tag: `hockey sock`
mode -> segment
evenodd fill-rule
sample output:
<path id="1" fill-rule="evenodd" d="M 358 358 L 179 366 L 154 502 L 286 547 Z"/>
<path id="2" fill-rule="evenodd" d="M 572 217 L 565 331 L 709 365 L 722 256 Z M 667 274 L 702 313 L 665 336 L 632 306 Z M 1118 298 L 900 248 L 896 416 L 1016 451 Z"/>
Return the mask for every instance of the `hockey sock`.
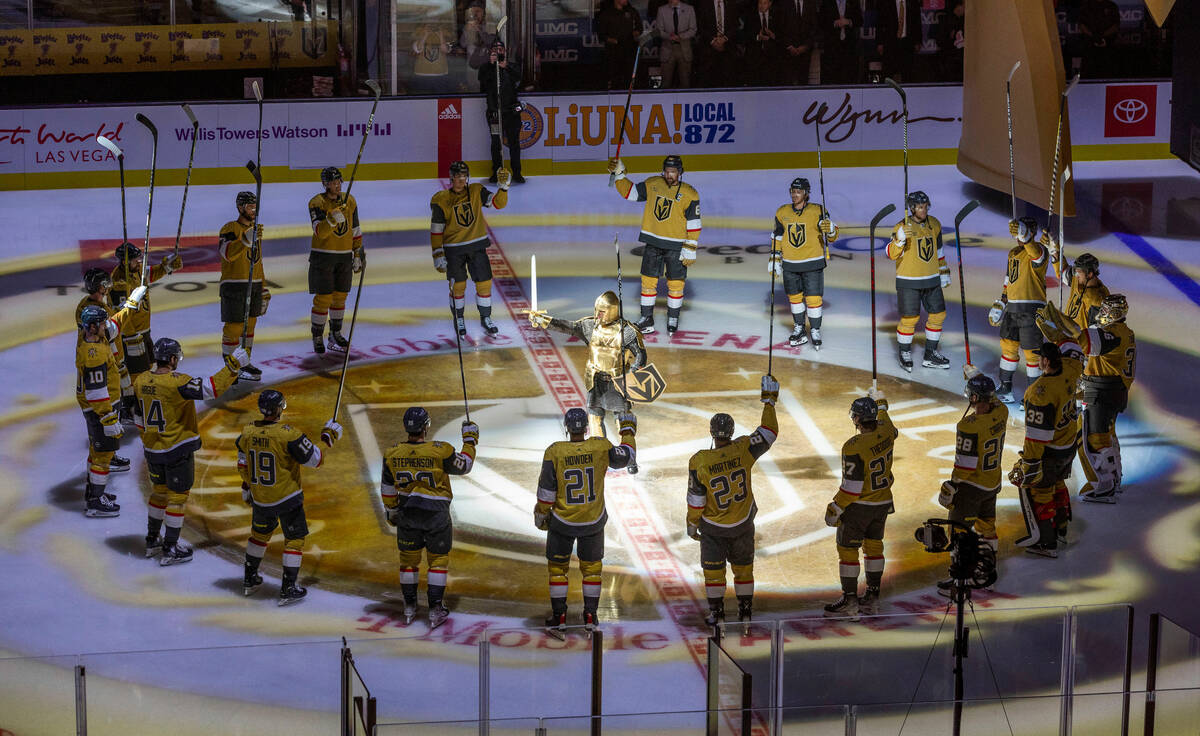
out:
<path id="1" fill-rule="evenodd" d="M 803 302 L 803 295 L 798 294 L 796 295 L 789 295 L 789 307 L 792 314 L 794 324 L 803 326 L 805 317 L 805 306 Z"/>
<path id="2" fill-rule="evenodd" d="M 726 584 L 725 565 L 724 561 L 702 561 L 702 566 L 706 589 L 706 595 L 710 607 L 721 605 L 726 591 Z"/>
<path id="3" fill-rule="evenodd" d="M 1007 370 L 1003 367 L 999 369 L 999 381 L 1001 385 L 1011 385 L 1015 370 Z M 1003 366 L 1003 358 L 1002 359 L 1002 366 Z"/>
<path id="4" fill-rule="evenodd" d="M 602 560 L 588 561 L 580 560 L 579 564 L 582 581 L 583 594 L 585 603 L 585 610 L 593 612 L 597 611 L 602 585 Z"/>
<path id="5" fill-rule="evenodd" d="M 810 296 L 805 298 L 808 319 L 810 327 L 814 329 L 820 329 L 822 324 L 823 306 L 823 301 L 821 296 Z"/>
<path id="6" fill-rule="evenodd" d="M 653 310 L 657 297 L 658 279 L 653 277 L 641 276 L 641 282 L 640 303 L 642 316 L 652 316 Z"/>
<path id="7" fill-rule="evenodd" d="M 583 599 L 584 601 L 584 611 L 595 614 L 598 610 L 600 596 L 587 596 L 585 595 Z M 563 599 L 564 607 L 565 609 L 565 599 Z"/>
<path id="8" fill-rule="evenodd" d="M 428 602 L 431 609 L 441 605 L 446 587 L 448 572 L 448 553 L 439 555 L 428 555 L 427 589 Z"/>
<path id="9" fill-rule="evenodd" d="M 492 308 L 490 305 L 490 303 L 486 306 L 479 304 L 479 300 L 477 298 L 477 307 L 480 318 L 490 317 L 492 313 Z"/>
<path id="10" fill-rule="evenodd" d="M 865 539 L 863 543 L 864 565 L 866 584 L 870 588 L 880 588 L 885 562 L 883 550 L 883 540 Z"/>
<path id="11" fill-rule="evenodd" d="M 857 595 L 860 566 L 858 559 L 858 548 L 836 545 L 839 559 L 839 574 L 843 593 L 852 596 Z"/>
<path id="12" fill-rule="evenodd" d="M 753 563 L 746 565 L 730 565 L 734 580 L 735 595 L 740 599 L 744 597 L 752 597 L 754 592 L 754 584 Z"/>
<path id="13" fill-rule="evenodd" d="M 158 492 L 152 492 L 148 505 L 147 540 L 156 540 L 161 530 L 165 516 L 165 497 L 160 496 Z"/>
<path id="14" fill-rule="evenodd" d="M 929 332 L 927 329 L 926 333 L 925 350 L 928 352 L 936 352 L 938 349 L 940 340 L 936 339 L 932 339 L 928 338 Z"/>

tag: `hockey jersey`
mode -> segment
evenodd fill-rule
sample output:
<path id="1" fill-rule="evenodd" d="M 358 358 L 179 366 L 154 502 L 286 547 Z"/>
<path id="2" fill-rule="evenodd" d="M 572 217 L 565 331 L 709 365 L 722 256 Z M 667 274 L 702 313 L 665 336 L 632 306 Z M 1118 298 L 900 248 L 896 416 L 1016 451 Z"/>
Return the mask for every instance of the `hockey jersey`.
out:
<path id="1" fill-rule="evenodd" d="M 200 449 L 201 444 L 195 407 L 195 400 L 213 399 L 221 395 L 237 377 L 237 372 L 226 367 L 207 379 L 176 372 L 152 370 L 138 375 L 134 382 L 134 392 L 137 399 L 135 422 L 142 433 L 142 441 L 146 455 L 158 463 L 168 464 L 190 452 Z"/>
<path id="2" fill-rule="evenodd" d="M 1081 333 L 1079 340 L 1085 354 L 1088 358 L 1083 374 L 1088 377 L 1119 377 L 1126 389 L 1130 387 L 1135 377 L 1136 359 L 1136 341 L 1133 331 L 1123 322 L 1117 322 L 1101 327 L 1089 327 Z"/>
<path id="3" fill-rule="evenodd" d="M 1082 286 L 1082 279 L 1078 277 L 1072 280 L 1065 313 L 1081 330 L 1095 324 L 1095 319 L 1104 298 L 1109 295 L 1109 291 L 1105 285 L 1097 279 L 1096 285 L 1086 287 Z"/>
<path id="4" fill-rule="evenodd" d="M 760 425 L 753 433 L 735 438 L 728 445 L 700 451 L 694 454 L 689 462 L 687 499 L 688 507 L 687 517 L 688 523 L 700 526 L 703 534 L 718 536 L 736 536 L 744 530 L 743 525 L 752 522 L 757 512 L 751 481 L 752 465 L 769 449 L 776 439 L 779 431 L 775 407 L 766 403 L 763 408 Z"/>
<path id="5" fill-rule="evenodd" d="M 1036 460 L 1043 456 L 1046 447 L 1061 450 L 1074 448 L 1080 431 L 1075 395 L 1078 380 L 1083 370 L 1079 346 L 1073 342 L 1058 346 L 1062 352 L 1062 371 L 1056 374 L 1042 374 L 1026 389 L 1024 400 L 1026 431 L 1022 454 L 1026 460 Z"/>
<path id="6" fill-rule="evenodd" d="M 857 434 L 845 442 L 842 449 L 842 459 L 843 471 L 841 484 L 833 500 L 837 505 L 843 509 L 854 503 L 865 505 L 891 505 L 893 500 L 891 488 L 893 483 L 892 467 L 894 442 L 898 433 L 888 414 L 886 400 L 880 400 L 876 430 Z"/>
<path id="7" fill-rule="evenodd" d="M 235 220 L 225 224 L 220 230 L 219 239 L 219 251 L 222 259 L 221 268 L 220 283 L 245 283 L 251 275 L 250 270 L 250 250 L 253 236 L 252 225 L 245 224 L 240 220 Z M 264 280 L 261 243 L 253 267 L 252 281 L 259 284 Z"/>
<path id="8" fill-rule="evenodd" d="M 361 246 L 362 234 L 356 200 L 350 195 L 331 200 L 324 192 L 313 197 L 307 204 L 313 228 L 313 234 L 311 248 L 312 252 L 333 253 L 341 253 L 348 252 Z M 346 201 L 343 213 L 346 222 L 336 225 L 328 217 L 341 201 Z"/>
<path id="9" fill-rule="evenodd" d="M 950 273 L 944 254 L 940 221 L 936 217 L 928 216 L 922 221 L 918 221 L 914 215 L 896 224 L 892 232 L 892 239 L 887 246 L 887 257 L 896 262 L 896 287 L 913 289 L 940 288 L 940 273 Z M 903 245 L 897 241 L 897 233 L 907 225 L 911 234 Z"/>
<path id="10" fill-rule="evenodd" d="M 254 504 L 261 507 L 275 507 L 301 495 L 301 467 L 318 468 L 323 461 L 322 451 L 302 432 L 286 424 L 264 420 L 259 420 L 245 426 L 235 443 L 238 450 L 238 470 L 243 480 L 249 487 Z"/>
<path id="11" fill-rule="evenodd" d="M 989 412 L 981 414 L 970 413 L 958 422 L 957 428 L 954 466 L 950 480 L 971 485 L 986 491 L 999 492 L 1002 472 L 1001 463 L 1005 436 L 1009 413 L 1007 407 L 995 400 Z"/>
<path id="12" fill-rule="evenodd" d="M 119 370 L 108 341 L 102 338 L 94 342 L 83 340 L 78 341 L 76 354 L 77 402 L 84 412 L 93 411 L 102 417 L 112 412 L 120 397 L 120 383 Z"/>
<path id="13" fill-rule="evenodd" d="M 1047 293 L 1045 279 L 1049 258 L 1047 249 L 1035 239 L 1028 243 L 1018 244 L 1008 252 L 1006 276 L 1003 288 L 1008 310 L 1030 312 L 1035 311 L 1045 305 Z"/>
<path id="14" fill-rule="evenodd" d="M 431 199 L 431 247 L 435 250 L 440 247 L 487 245 L 489 241 L 486 222 L 483 217 L 482 207 L 491 207 L 498 210 L 506 207 L 508 192 L 501 189 L 494 194 L 478 183 L 470 183 L 463 191 L 457 193 L 450 189 L 438 191 Z"/>
<path id="15" fill-rule="evenodd" d="M 405 442 L 393 446 L 384 454 L 381 487 L 382 500 L 388 510 L 398 506 L 436 511 L 448 509 L 453 496 L 449 480 L 450 475 L 466 475 L 472 469 L 476 450 L 473 443 L 464 443 L 462 452 L 455 452 L 453 446 L 444 442 Z"/>
<path id="16" fill-rule="evenodd" d="M 636 185 L 625 177 L 616 181 L 617 192 L 627 200 L 645 203 L 639 241 L 665 249 L 680 250 L 685 244 L 693 248 L 697 245 L 701 229 L 700 199 L 696 189 L 681 180 L 674 186 L 668 185 L 662 175 L 657 175 Z"/>
<path id="17" fill-rule="evenodd" d="M 790 202 L 778 208 L 775 214 L 773 234 L 774 248 L 781 251 L 784 270 L 795 272 L 806 272 L 825 268 L 829 242 L 835 242 L 839 234 L 835 228 L 834 236 L 827 236 L 818 225 L 824 211 L 822 206 L 808 202 L 797 211 Z"/>
<path id="18" fill-rule="evenodd" d="M 633 460 L 635 453 L 634 434 L 626 433 L 621 436 L 621 444 L 615 447 L 604 437 L 593 437 L 577 442 L 568 440 L 555 442 L 546 449 L 538 482 L 536 512 L 551 515 L 551 527 L 562 533 L 577 536 L 587 536 L 600 530 L 607 519 L 604 496 L 605 474 L 608 468 L 623 468 Z"/>
<path id="19" fill-rule="evenodd" d="M 113 310 L 119 310 L 134 288 L 143 285 L 141 269 L 131 267 L 127 272 L 124 263 L 119 263 L 111 274 L 112 286 L 109 292 L 110 305 Z M 128 324 L 123 327 L 122 334 L 128 339 L 150 330 L 151 322 L 151 313 L 150 294 L 148 290 L 139 305 L 138 310 L 130 312 Z M 161 264 L 150 267 L 148 283 L 152 284 L 166 275 L 165 267 Z"/>

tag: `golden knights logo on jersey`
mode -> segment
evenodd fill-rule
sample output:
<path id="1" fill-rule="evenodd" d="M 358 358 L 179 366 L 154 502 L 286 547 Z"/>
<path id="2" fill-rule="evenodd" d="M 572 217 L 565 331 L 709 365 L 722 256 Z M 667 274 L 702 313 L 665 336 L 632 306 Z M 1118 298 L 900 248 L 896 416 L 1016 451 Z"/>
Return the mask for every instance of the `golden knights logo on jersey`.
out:
<path id="1" fill-rule="evenodd" d="M 1015 284 L 1019 278 L 1020 270 L 1020 262 L 1018 258 L 1014 257 L 1010 257 L 1008 265 L 1008 282 L 1011 284 Z"/>
<path id="2" fill-rule="evenodd" d="M 349 221 L 347 220 L 334 226 L 333 233 L 336 237 L 344 237 L 349 231 Z"/>
<path id="3" fill-rule="evenodd" d="M 475 214 L 469 199 L 454 206 L 453 211 L 456 223 L 461 227 L 466 228 L 471 226 L 475 221 Z"/>
<path id="4" fill-rule="evenodd" d="M 932 261 L 935 256 L 935 250 L 934 239 L 931 237 L 920 237 L 917 244 L 919 257 L 924 261 Z"/>
<path id="5" fill-rule="evenodd" d="M 659 195 L 656 199 L 654 207 L 654 214 L 657 220 L 661 221 L 665 221 L 670 218 L 673 207 L 673 200 Z"/>
<path id="6" fill-rule="evenodd" d="M 805 244 L 806 240 L 806 225 L 803 223 L 791 223 L 787 225 L 787 237 L 790 244 L 794 247 L 799 247 Z"/>

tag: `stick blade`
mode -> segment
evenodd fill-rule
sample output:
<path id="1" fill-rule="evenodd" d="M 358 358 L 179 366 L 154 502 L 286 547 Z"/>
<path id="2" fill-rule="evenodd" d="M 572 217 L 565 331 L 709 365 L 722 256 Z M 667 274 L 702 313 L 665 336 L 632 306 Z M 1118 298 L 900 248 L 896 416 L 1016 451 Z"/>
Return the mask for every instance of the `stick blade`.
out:
<path id="1" fill-rule="evenodd" d="M 150 132 L 153 137 L 157 138 L 158 132 L 157 128 L 154 124 L 148 117 L 141 113 L 137 113 L 135 116 L 136 121 L 146 127 Z"/>
<path id="2" fill-rule="evenodd" d="M 196 116 L 188 104 L 184 103 L 181 106 L 189 119 L 191 124 L 194 128 L 199 126 L 199 122 Z"/>
<path id="3" fill-rule="evenodd" d="M 377 99 L 381 96 L 382 90 L 378 82 L 372 79 L 367 79 L 363 81 L 363 86 L 370 90 L 371 92 Z"/>
<path id="4" fill-rule="evenodd" d="M 1068 84 L 1065 89 L 1063 93 L 1064 98 L 1068 96 L 1073 90 L 1080 81 L 1080 76 L 1078 72 Z"/>
<path id="5" fill-rule="evenodd" d="M 959 223 L 980 205 L 979 200 L 972 199 L 959 210 L 955 217 L 955 228 L 957 233 Z"/>
<path id="6" fill-rule="evenodd" d="M 262 92 L 257 80 L 252 82 L 252 90 L 256 100 L 261 103 L 263 101 L 263 97 Z"/>
<path id="7" fill-rule="evenodd" d="M 246 165 L 247 170 L 248 170 L 259 185 L 262 183 L 261 170 L 254 161 L 248 161 Z"/>
<path id="8" fill-rule="evenodd" d="M 872 219 L 870 225 L 871 229 L 874 230 L 880 221 L 891 213 L 895 211 L 896 207 L 894 204 L 889 203 L 879 210 Z"/>
<path id="9" fill-rule="evenodd" d="M 123 159 L 123 152 L 117 144 L 107 137 L 103 135 L 98 135 L 96 140 L 100 145 L 104 147 L 119 159 Z"/>
<path id="10" fill-rule="evenodd" d="M 889 77 L 885 78 L 885 82 L 897 92 L 900 96 L 902 100 L 906 103 L 906 94 L 900 85 L 896 81 Z"/>
<path id="11" fill-rule="evenodd" d="M 1072 176 L 1071 170 L 1069 165 L 1064 167 L 1061 178 L 1061 183 L 1064 188 L 1066 184 L 1071 178 Z"/>
<path id="12" fill-rule="evenodd" d="M 508 16 L 504 15 L 497 24 L 496 29 L 496 35 L 498 39 L 504 28 L 507 24 L 508 20 Z"/>
<path id="13" fill-rule="evenodd" d="M 1019 60 L 1015 62 L 1008 75 L 1007 81 L 1011 83 L 1013 77 L 1022 64 L 1023 63 Z"/>

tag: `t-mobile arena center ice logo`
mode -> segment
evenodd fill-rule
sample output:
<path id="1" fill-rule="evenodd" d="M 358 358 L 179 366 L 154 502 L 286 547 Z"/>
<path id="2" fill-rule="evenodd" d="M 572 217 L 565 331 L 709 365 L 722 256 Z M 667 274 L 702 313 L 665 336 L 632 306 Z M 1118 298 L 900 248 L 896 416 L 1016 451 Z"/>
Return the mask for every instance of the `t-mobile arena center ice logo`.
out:
<path id="1" fill-rule="evenodd" d="M 1104 134 L 1106 138 L 1115 137 L 1140 137 L 1155 135 L 1156 114 L 1157 84 L 1143 84 L 1141 85 L 1110 85 L 1106 87 Z"/>

